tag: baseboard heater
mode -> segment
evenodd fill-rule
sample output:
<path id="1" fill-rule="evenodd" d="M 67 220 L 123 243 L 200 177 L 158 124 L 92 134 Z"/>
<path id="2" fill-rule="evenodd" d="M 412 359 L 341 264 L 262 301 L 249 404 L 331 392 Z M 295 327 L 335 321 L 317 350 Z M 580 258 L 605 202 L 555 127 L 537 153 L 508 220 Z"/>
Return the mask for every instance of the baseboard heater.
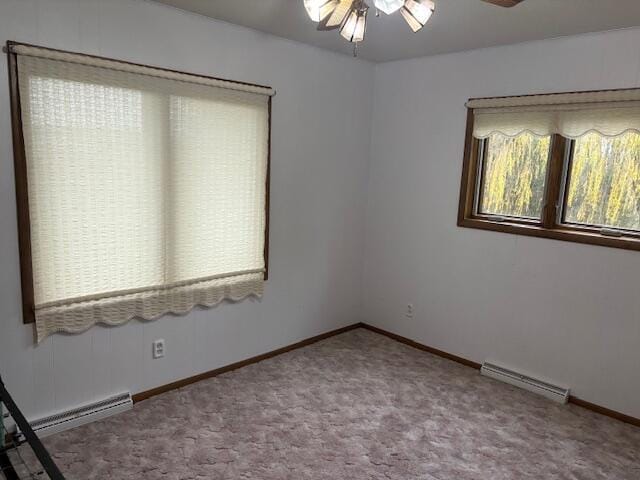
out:
<path id="1" fill-rule="evenodd" d="M 569 398 L 569 389 L 557 386 L 505 368 L 488 362 L 483 362 L 481 369 L 481 374 L 529 391 L 543 396 L 559 403 L 567 403 Z"/>
<path id="2" fill-rule="evenodd" d="M 111 416 L 125 411 L 131 409 L 133 405 L 132 398 L 130 393 L 123 393 L 89 404 L 29 422 L 31 427 L 38 437 L 42 438 L 50 435 Z M 22 436 L 22 432 L 18 431 L 18 435 Z"/>

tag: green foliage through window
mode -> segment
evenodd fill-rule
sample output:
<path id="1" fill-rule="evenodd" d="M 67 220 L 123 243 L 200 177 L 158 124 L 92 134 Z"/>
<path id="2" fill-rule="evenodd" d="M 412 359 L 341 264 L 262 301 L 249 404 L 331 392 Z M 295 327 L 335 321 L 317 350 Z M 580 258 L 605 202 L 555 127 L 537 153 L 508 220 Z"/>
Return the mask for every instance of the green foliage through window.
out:
<path id="1" fill-rule="evenodd" d="M 640 231 L 640 133 L 630 132 L 611 138 L 593 132 L 583 136 L 575 141 L 573 157 L 570 168 L 566 201 L 565 222 L 602 226 Z"/>
<path id="2" fill-rule="evenodd" d="M 551 136 L 538 136 L 528 133 L 524 133 L 512 138 L 495 132 L 486 140 L 487 144 L 483 167 L 483 174 L 479 202 L 479 212 L 487 214 L 540 219 L 541 217 L 551 140 Z"/>

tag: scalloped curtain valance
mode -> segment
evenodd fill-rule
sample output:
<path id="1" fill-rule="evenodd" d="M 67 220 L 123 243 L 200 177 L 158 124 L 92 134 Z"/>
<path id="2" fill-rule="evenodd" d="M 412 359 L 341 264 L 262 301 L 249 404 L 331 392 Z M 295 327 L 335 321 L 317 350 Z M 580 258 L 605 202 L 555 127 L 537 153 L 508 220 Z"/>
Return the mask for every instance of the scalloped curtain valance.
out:
<path id="1" fill-rule="evenodd" d="M 606 136 L 617 136 L 629 131 L 640 132 L 640 89 L 616 90 L 572 93 L 472 99 L 466 105 L 474 110 L 474 137 L 481 139 L 486 138 L 493 133 L 499 133 L 510 136 L 515 136 L 526 131 L 541 136 L 556 134 L 569 138 L 577 138 L 589 132 L 594 131 Z"/>
<path id="2" fill-rule="evenodd" d="M 238 300 L 249 295 L 261 296 L 264 284 L 267 176 L 269 144 L 269 99 L 272 89 L 25 46 L 16 46 L 20 97 L 27 172 L 36 329 L 38 342 L 53 332 L 79 333 L 98 323 L 117 325 L 134 318 L 152 319 L 168 312 L 183 313 L 198 305 L 211 306 L 226 298 Z"/>

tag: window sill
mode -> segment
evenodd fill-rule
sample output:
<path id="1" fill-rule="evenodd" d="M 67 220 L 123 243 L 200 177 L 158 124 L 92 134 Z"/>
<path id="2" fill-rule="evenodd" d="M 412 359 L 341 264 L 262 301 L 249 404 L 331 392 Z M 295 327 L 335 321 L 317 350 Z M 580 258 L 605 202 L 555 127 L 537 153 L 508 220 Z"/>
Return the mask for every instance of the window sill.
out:
<path id="1" fill-rule="evenodd" d="M 505 221 L 492 221 L 484 218 L 472 217 L 466 217 L 458 220 L 458 227 L 470 228 L 514 234 L 538 237 L 577 243 L 605 246 L 606 247 L 640 251 L 640 238 L 628 237 L 611 237 L 590 231 L 564 227 L 546 228 L 538 224 L 530 224 Z"/>

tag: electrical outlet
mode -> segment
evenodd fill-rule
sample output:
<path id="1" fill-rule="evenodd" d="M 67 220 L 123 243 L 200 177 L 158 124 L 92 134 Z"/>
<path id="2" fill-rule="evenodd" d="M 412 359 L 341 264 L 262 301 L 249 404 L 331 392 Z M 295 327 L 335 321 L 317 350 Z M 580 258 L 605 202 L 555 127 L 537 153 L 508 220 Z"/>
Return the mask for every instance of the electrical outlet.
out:
<path id="1" fill-rule="evenodd" d="M 413 318 L 414 314 L 414 309 L 413 304 L 409 303 L 411 304 L 407 304 L 405 315 L 408 318 Z"/>
<path id="2" fill-rule="evenodd" d="M 158 339 L 153 342 L 153 357 L 154 359 L 161 358 L 165 356 L 165 340 L 163 339 Z"/>

